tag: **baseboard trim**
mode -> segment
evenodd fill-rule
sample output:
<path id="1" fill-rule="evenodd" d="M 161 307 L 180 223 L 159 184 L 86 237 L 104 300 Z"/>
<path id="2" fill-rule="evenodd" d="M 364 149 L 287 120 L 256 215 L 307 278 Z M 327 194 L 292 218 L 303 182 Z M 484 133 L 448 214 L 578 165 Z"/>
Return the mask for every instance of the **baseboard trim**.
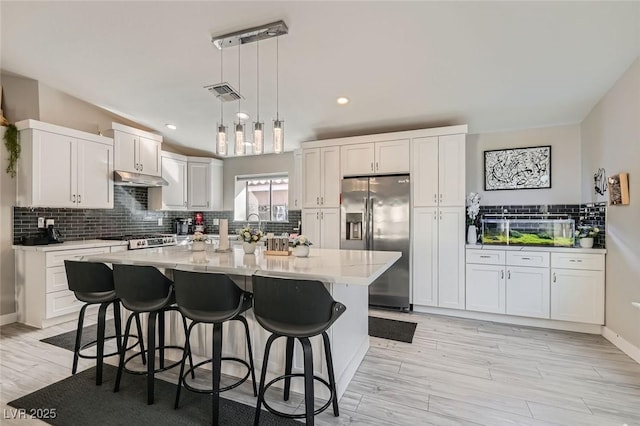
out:
<path id="1" fill-rule="evenodd" d="M 13 313 L 1 315 L 0 316 L 0 326 L 1 326 L 17 322 L 17 312 Z"/>
<path id="2" fill-rule="evenodd" d="M 640 349 L 626 340 L 614 331 L 609 328 L 605 326 L 602 331 L 602 335 L 615 346 L 634 360 L 640 364 Z"/>

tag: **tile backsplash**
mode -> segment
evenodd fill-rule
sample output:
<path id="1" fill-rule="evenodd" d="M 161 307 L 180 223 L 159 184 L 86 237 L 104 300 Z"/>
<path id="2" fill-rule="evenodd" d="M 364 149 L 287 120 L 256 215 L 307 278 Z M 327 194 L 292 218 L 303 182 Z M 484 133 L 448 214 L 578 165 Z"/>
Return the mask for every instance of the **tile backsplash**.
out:
<path id="1" fill-rule="evenodd" d="M 194 211 L 147 211 L 147 188 L 114 186 L 114 209 L 36 208 L 14 207 L 14 218 L 13 239 L 15 244 L 19 244 L 23 237 L 38 235 L 37 217 L 53 218 L 65 241 L 130 234 L 173 233 L 173 221 L 177 218 L 193 218 Z M 276 234 L 296 232 L 301 216 L 301 210 L 289 210 L 289 222 L 262 222 L 263 232 L 272 232 Z M 233 211 L 204 212 L 207 233 L 218 233 L 218 226 L 213 224 L 213 219 L 229 219 L 229 233 L 245 225 L 246 221 L 233 221 Z M 163 219 L 163 225 L 157 225 L 159 218 Z"/>

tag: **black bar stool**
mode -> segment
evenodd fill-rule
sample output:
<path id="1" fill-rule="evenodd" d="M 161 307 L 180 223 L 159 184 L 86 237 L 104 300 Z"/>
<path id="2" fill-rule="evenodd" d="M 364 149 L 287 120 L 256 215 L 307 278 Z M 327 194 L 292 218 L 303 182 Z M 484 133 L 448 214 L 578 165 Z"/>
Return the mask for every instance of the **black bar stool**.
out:
<path id="1" fill-rule="evenodd" d="M 102 385 L 103 358 L 116 355 L 121 351 L 121 322 L 120 301 L 116 295 L 114 287 L 113 272 L 109 267 L 102 263 L 65 260 L 64 262 L 69 290 L 73 291 L 77 299 L 85 303 L 80 310 L 77 327 L 72 370 L 72 374 L 76 374 L 79 358 L 96 359 L 96 385 Z M 82 335 L 85 312 L 88 306 L 99 304 L 97 339 L 81 346 Z M 114 318 L 116 335 L 105 337 L 106 310 L 113 303 Z M 117 352 L 104 354 L 104 341 L 116 338 Z M 81 352 L 94 345 L 96 346 L 96 355 L 86 355 Z M 144 351 L 143 341 L 139 338 L 140 350 Z M 141 328 L 138 320 L 138 336 L 141 336 Z"/>
<path id="2" fill-rule="evenodd" d="M 235 388 L 247 380 L 250 374 L 253 382 L 254 397 L 257 392 L 251 342 L 248 324 L 246 320 L 241 314 L 250 309 L 252 304 L 252 294 L 241 289 L 225 274 L 191 272 L 174 270 L 174 285 L 177 304 L 182 314 L 193 321 L 190 325 L 187 334 L 187 343 L 193 328 L 196 324 L 203 323 L 213 324 L 212 359 L 206 360 L 194 365 L 185 373 L 186 352 L 182 360 L 174 408 L 178 408 L 182 386 L 191 391 L 202 393 L 212 394 L 212 425 L 219 425 L 219 393 Z M 223 323 L 231 320 L 240 321 L 244 326 L 249 357 L 249 362 L 235 357 L 222 357 Z M 220 388 L 221 364 L 223 360 L 241 363 L 248 368 L 245 376 L 231 385 Z M 195 369 L 207 363 L 212 363 L 212 389 L 201 389 L 193 387 L 185 380 L 186 376 L 193 373 Z"/>
<path id="3" fill-rule="evenodd" d="M 320 281 L 258 275 L 253 275 L 254 313 L 259 324 L 272 333 L 266 344 L 254 424 L 258 425 L 262 404 L 270 413 L 287 418 L 306 418 L 305 425 L 314 425 L 314 416 L 333 405 L 334 416 L 339 416 L 337 395 L 329 337 L 326 331 L 347 309 L 344 305 L 333 300 L 324 283 Z M 304 377 L 305 391 L 305 414 L 290 414 L 277 411 L 267 404 L 264 398 L 266 390 L 276 382 L 284 379 L 284 401 L 289 399 L 291 377 Z M 278 337 L 287 337 L 285 374 L 272 380 L 265 385 L 269 354 L 272 344 Z M 309 338 L 321 334 L 323 339 L 329 382 L 313 374 L 313 354 Z M 330 389 L 331 394 L 327 403 L 314 412 L 314 380 L 318 380 Z M 304 373 L 292 374 L 293 347 L 295 338 L 302 344 L 304 358 Z"/>
<path id="4" fill-rule="evenodd" d="M 118 392 L 123 371 L 134 374 L 147 374 L 147 404 L 154 404 L 154 373 L 167 370 L 178 365 L 181 361 L 177 361 L 165 366 L 164 350 L 168 348 L 179 349 L 189 354 L 190 363 L 193 364 L 186 340 L 185 346 L 165 345 L 164 340 L 165 329 L 164 314 L 168 311 L 180 311 L 174 306 L 175 300 L 172 281 L 154 267 L 114 264 L 113 274 L 116 293 L 125 308 L 132 311 L 126 323 L 124 348 L 126 348 L 128 335 L 133 317 L 138 321 L 140 313 L 148 313 L 147 336 L 147 371 L 137 371 L 126 368 L 125 364 L 139 356 L 144 357 L 144 350 L 125 359 L 126 351 L 121 350 L 114 392 Z M 155 367 L 155 350 L 159 350 L 159 368 Z M 185 335 L 187 331 L 186 319 L 181 314 Z M 158 325 L 158 344 L 156 347 L 156 321 Z"/>

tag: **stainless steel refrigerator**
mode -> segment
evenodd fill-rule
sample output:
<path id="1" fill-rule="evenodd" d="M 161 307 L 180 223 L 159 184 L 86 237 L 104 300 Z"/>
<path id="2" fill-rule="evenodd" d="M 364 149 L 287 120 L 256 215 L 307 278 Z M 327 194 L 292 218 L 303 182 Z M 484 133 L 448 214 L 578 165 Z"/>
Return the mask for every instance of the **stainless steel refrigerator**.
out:
<path id="1" fill-rule="evenodd" d="M 403 309 L 410 309 L 410 280 L 409 261 L 410 239 L 410 184 L 409 175 L 391 175 L 384 176 L 344 178 L 342 182 L 341 226 L 341 249 L 392 251 L 402 251 L 402 257 L 369 287 L 369 305 Z"/>

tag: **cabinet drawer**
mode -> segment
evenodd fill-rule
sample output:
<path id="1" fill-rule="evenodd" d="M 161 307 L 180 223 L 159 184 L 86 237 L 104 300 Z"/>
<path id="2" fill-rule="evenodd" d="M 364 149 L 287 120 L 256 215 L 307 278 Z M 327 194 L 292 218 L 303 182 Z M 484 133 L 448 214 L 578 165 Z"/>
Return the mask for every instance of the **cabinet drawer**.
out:
<path id="1" fill-rule="evenodd" d="M 516 252 L 507 252 L 507 265 L 520 266 L 545 267 L 549 267 L 549 261 L 550 257 L 548 252 L 533 252 L 520 251 Z"/>
<path id="2" fill-rule="evenodd" d="M 489 250 L 467 249 L 466 252 L 466 263 L 484 264 L 505 265 L 505 251 L 501 250 Z"/>
<path id="3" fill-rule="evenodd" d="M 600 254 L 586 254 L 578 253 L 574 254 L 570 253 L 552 253 L 551 260 L 551 264 L 553 268 L 581 269 L 586 270 L 604 270 L 605 263 L 604 260 L 604 255 Z"/>
<path id="4" fill-rule="evenodd" d="M 46 294 L 46 318 L 51 318 L 76 312 L 80 310 L 84 303 L 78 300 L 77 300 L 73 292 L 66 290 Z"/>
<path id="5" fill-rule="evenodd" d="M 46 268 L 46 293 L 50 293 L 64 290 L 68 290 L 66 271 L 64 266 L 55 266 L 57 267 Z"/>
<path id="6" fill-rule="evenodd" d="M 46 266 L 48 267 L 64 266 L 64 260 L 76 260 L 82 257 L 82 256 L 95 254 L 108 253 L 110 252 L 110 247 L 98 247 L 96 248 L 92 248 L 71 250 L 67 250 L 55 251 L 46 253 Z"/>

